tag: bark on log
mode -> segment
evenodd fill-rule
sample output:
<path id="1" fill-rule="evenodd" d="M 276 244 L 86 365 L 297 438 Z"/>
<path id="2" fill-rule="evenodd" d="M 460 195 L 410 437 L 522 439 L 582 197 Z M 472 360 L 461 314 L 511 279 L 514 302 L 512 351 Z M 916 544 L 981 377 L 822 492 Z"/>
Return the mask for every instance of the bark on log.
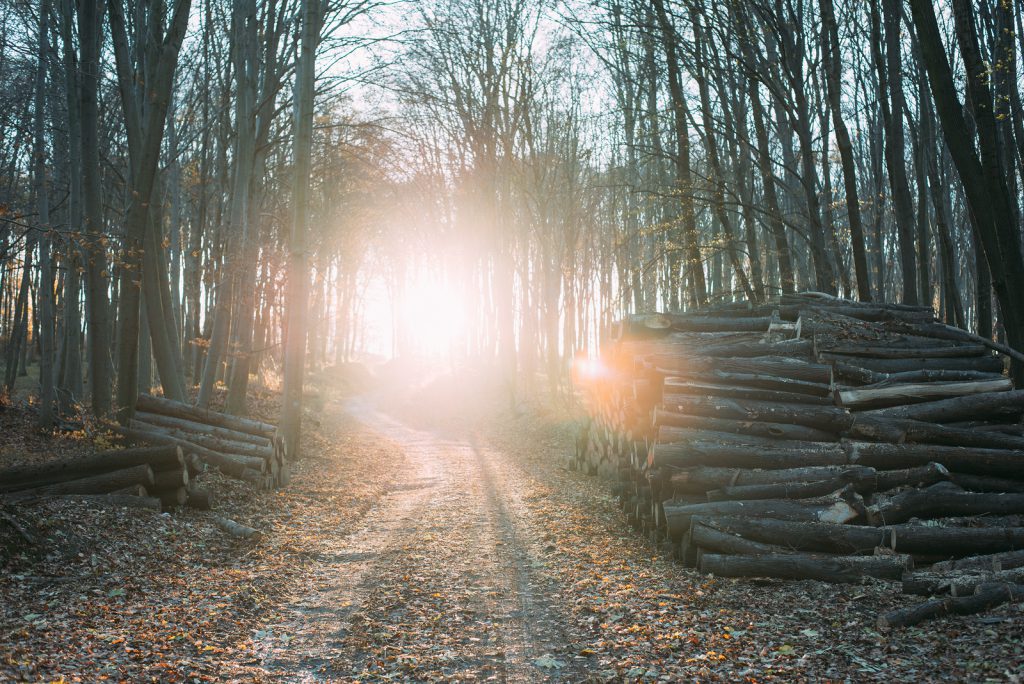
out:
<path id="1" fill-rule="evenodd" d="M 1024 390 L 1010 391 L 971 395 L 907 406 L 876 409 L 866 414 L 884 417 L 910 419 L 928 422 L 948 422 L 974 419 L 979 416 L 1006 415 L 1020 415 L 1024 410 Z"/>
<path id="2" fill-rule="evenodd" d="M 955 382 L 968 382 L 997 380 L 1004 377 L 1003 372 L 988 372 L 961 370 L 919 370 L 894 373 L 880 374 L 874 385 L 880 386 L 902 383 Z"/>
<path id="3" fill-rule="evenodd" d="M 700 549 L 718 553 L 751 555 L 777 553 L 789 553 L 784 547 L 762 543 L 746 539 L 740 536 L 721 531 L 694 518 L 691 524 L 688 540 L 689 544 Z M 694 561 L 698 560 L 700 556 L 695 556 Z"/>
<path id="4" fill-rule="evenodd" d="M 212 498 L 209 490 L 198 488 L 193 486 L 188 488 L 188 496 L 186 504 L 189 508 L 206 511 L 212 509 Z"/>
<path id="5" fill-rule="evenodd" d="M 776 499 L 803 499 L 823 496 L 842 488 L 849 483 L 841 477 L 834 477 L 830 479 L 804 482 L 745 486 L 734 486 L 711 490 L 707 492 L 708 501 L 712 501 Z"/>
<path id="6" fill-rule="evenodd" d="M 773 577 L 787 579 L 808 579 L 839 583 L 859 582 L 866 577 L 897 579 L 914 565 L 909 555 L 894 555 L 851 557 L 829 557 L 794 553 L 788 554 L 743 555 L 704 554 L 700 557 L 699 571 L 725 577 Z"/>
<path id="7" fill-rule="evenodd" d="M 154 472 L 154 481 L 152 487 L 154 492 L 162 490 L 178 488 L 187 486 L 189 482 L 188 470 L 184 469 L 175 469 L 177 470 L 160 471 Z"/>
<path id="8" fill-rule="evenodd" d="M 846 432 L 844 436 L 856 439 L 897 443 L 909 442 L 935 444 L 950 446 L 1024 450 L 1024 438 L 1014 435 L 968 428 L 943 425 L 916 420 L 882 417 L 863 414 L 855 414 L 853 424 Z"/>
<path id="9" fill-rule="evenodd" d="M 847 366 L 854 366 L 875 372 L 888 374 L 926 370 L 953 370 L 998 373 L 1002 372 L 1004 365 L 1002 360 L 994 356 L 960 357 L 956 358 L 884 359 L 823 353 L 818 356 L 821 362 L 841 363 Z"/>
<path id="10" fill-rule="evenodd" d="M 257 540 L 263 535 L 260 531 L 219 515 L 214 515 L 211 519 L 224 531 L 230 535 L 237 538 L 251 540 Z"/>
<path id="11" fill-rule="evenodd" d="M 938 358 L 973 357 L 989 354 L 988 349 L 982 344 L 954 344 L 904 347 L 886 344 L 880 345 L 865 345 L 854 343 L 848 343 L 826 349 L 819 345 L 817 347 L 820 356 L 827 355 L 831 358 L 842 356 L 863 357 L 879 359 L 915 359 Z"/>
<path id="12" fill-rule="evenodd" d="M 761 421 L 727 419 L 681 413 L 659 406 L 654 409 L 653 423 L 655 428 L 666 427 L 701 429 L 767 438 L 819 442 L 834 442 L 839 439 L 836 433 L 799 425 Z"/>
<path id="13" fill-rule="evenodd" d="M 669 537 L 679 539 L 689 529 L 691 520 L 695 516 L 711 517 L 716 516 L 752 516 L 780 520 L 843 523 L 856 519 L 863 513 L 864 507 L 852 491 L 844 491 L 818 500 L 802 501 L 780 500 L 723 501 L 693 504 L 677 504 L 669 500 L 662 503 Z"/>
<path id="14" fill-rule="evenodd" d="M 150 430 L 163 432 L 174 437 L 188 441 L 220 453 L 267 459 L 275 458 L 275 449 L 270 441 L 265 439 L 265 445 L 258 445 L 250 443 L 236 441 L 159 425 L 136 417 L 135 421 L 142 425 L 147 425 Z"/>
<path id="15" fill-rule="evenodd" d="M 48 461 L 42 464 L 11 467 L 0 471 L 0 492 L 31 488 L 81 478 L 114 470 L 119 470 L 145 464 L 157 468 L 176 466 L 180 467 L 184 463 L 182 451 L 174 445 L 113 450 L 100 452 L 84 458 L 64 458 Z"/>
<path id="16" fill-rule="evenodd" d="M 217 426 L 264 437 L 273 438 L 277 428 L 270 424 L 254 420 L 202 409 L 186 404 L 146 394 L 140 394 L 136 403 L 136 408 L 142 411 L 156 413 Z"/>
<path id="17" fill-rule="evenodd" d="M 778 469 L 816 466 L 843 465 L 848 463 L 847 452 L 843 445 L 832 443 L 794 443 L 800 446 L 767 446 L 758 444 L 728 443 L 710 441 L 675 444 L 655 444 L 649 456 L 649 467 L 666 467 L 683 468 L 705 465 L 715 465 L 729 467 Z"/>
<path id="18" fill-rule="evenodd" d="M 185 505 L 188 499 L 188 494 L 185 487 L 171 488 L 153 492 L 159 499 L 164 510 L 175 507 Z"/>
<path id="19" fill-rule="evenodd" d="M 899 553 L 934 555 L 937 551 L 949 557 L 1000 552 L 1024 548 L 1024 527 L 997 527 L 989 528 L 900 525 L 879 528 L 857 525 L 837 525 L 829 523 L 791 521 L 732 516 L 695 516 L 694 519 L 720 530 L 762 543 L 784 546 L 795 550 L 853 554 L 869 553 L 877 547 L 889 548 Z"/>
<path id="20" fill-rule="evenodd" d="M 972 556 L 935 563 L 930 569 L 934 572 L 946 572 L 960 570 L 982 570 L 994 572 L 1024 567 L 1024 548 L 1000 553 Z"/>
<path id="21" fill-rule="evenodd" d="M 864 409 L 924 402 L 941 398 L 956 397 L 987 392 L 1007 391 L 1013 389 L 1013 383 L 1007 378 L 997 380 L 976 382 L 957 382 L 949 383 L 941 382 L 910 384 L 896 384 L 883 387 L 847 389 L 838 392 L 839 403 L 848 408 Z"/>
<path id="22" fill-rule="evenodd" d="M 245 479 L 245 470 L 254 470 L 261 473 L 267 468 L 266 460 L 243 456 L 233 456 L 222 454 L 185 440 L 160 432 L 154 431 L 143 423 L 132 421 L 129 428 L 113 427 L 114 431 L 129 439 L 153 444 L 174 445 L 181 447 L 183 451 L 196 454 L 206 463 L 212 467 L 216 467 L 226 475 L 240 479 Z"/>
<path id="23" fill-rule="evenodd" d="M 647 361 L 657 372 L 667 376 L 682 376 L 692 373 L 704 374 L 716 371 L 732 373 L 786 377 L 807 382 L 829 385 L 832 383 L 832 366 L 812 363 L 786 357 L 773 357 L 727 358 L 681 355 L 653 354 Z"/>
<path id="24" fill-rule="evenodd" d="M 271 438 L 207 424 L 196 421 L 140 410 L 135 413 L 135 419 L 163 428 L 167 428 L 206 435 L 211 437 L 260 446 L 270 446 L 274 440 Z"/>
<path id="25" fill-rule="evenodd" d="M 685 379 L 672 377 L 667 377 L 664 382 L 664 387 L 662 395 L 662 404 L 671 405 L 690 396 L 697 396 L 720 397 L 799 404 L 807 404 L 833 406 L 831 398 L 791 392 L 715 384 L 690 382 Z"/>
<path id="26" fill-rule="evenodd" d="M 966 491 L 980 492 L 1011 493 L 1024 494 L 1024 481 L 960 473 L 951 473 L 949 480 Z"/>
<path id="27" fill-rule="evenodd" d="M 874 468 L 863 466 L 851 466 L 841 465 L 772 470 L 700 466 L 690 469 L 673 473 L 670 478 L 671 487 L 681 490 L 700 492 L 728 487 L 763 486 L 814 481 L 832 478 L 840 479 L 845 483 L 855 484 L 875 477 L 876 473 Z"/>
<path id="28" fill-rule="evenodd" d="M 19 491 L 9 496 L 12 500 L 34 496 L 45 496 L 75 494 L 104 494 L 135 485 L 152 486 L 154 478 L 153 471 L 149 465 L 142 464 L 128 468 L 112 471 L 74 480 L 70 480 Z"/>
<path id="29" fill-rule="evenodd" d="M 939 464 L 932 463 L 919 468 L 891 471 L 876 471 L 872 468 L 865 468 L 863 472 L 847 471 L 819 480 L 810 479 L 797 482 L 792 481 L 758 485 L 727 486 L 706 492 L 710 501 L 772 498 L 799 499 L 820 496 L 838 489 L 848 484 L 852 485 L 858 493 L 864 495 L 878 491 L 884 491 L 904 486 L 925 486 L 949 479 L 949 472 Z M 802 470 L 816 470 L 811 467 Z"/>
<path id="30" fill-rule="evenodd" d="M 925 489 L 911 489 L 875 504 L 868 508 L 868 520 L 876 525 L 890 525 L 903 522 L 915 517 L 924 519 L 960 515 L 1003 515 L 1024 513 L 1024 494 L 1002 494 L 965 492 L 955 485 L 947 482 L 933 485 Z"/>
<path id="31" fill-rule="evenodd" d="M 699 397 L 685 397 L 665 407 L 669 410 L 677 413 L 714 418 L 745 421 L 765 421 L 775 423 L 786 423 L 804 426 L 835 433 L 844 432 L 853 422 L 853 417 L 847 409 L 837 407 L 811 406 L 800 404 L 783 404 L 751 400 Z"/>
<path id="32" fill-rule="evenodd" d="M 1014 584 L 1024 584 L 1024 567 L 1014 568 L 987 573 L 979 573 L 974 575 L 963 573 L 955 576 L 950 586 L 950 594 L 954 597 L 963 597 L 973 595 L 981 585 L 992 582 Z"/>
<path id="33" fill-rule="evenodd" d="M 759 389 L 781 391 L 820 397 L 830 397 L 832 393 L 832 386 L 828 384 L 803 381 L 783 376 L 743 373 L 732 373 L 715 370 L 707 373 L 691 373 L 686 377 L 696 382 L 747 387 Z"/>
<path id="34" fill-rule="evenodd" d="M 1020 477 L 1024 470 L 1024 450 L 1009 450 L 922 444 L 901 444 L 853 442 L 847 444 L 850 463 L 885 469 L 912 468 L 934 462 L 940 463 L 949 470 L 978 475 Z"/>
<path id="35" fill-rule="evenodd" d="M 1024 585 L 986 584 L 978 587 L 977 592 L 971 597 L 934 599 L 915 606 L 890 611 L 878 617 L 877 625 L 880 630 L 887 631 L 895 628 L 913 626 L 925 621 L 953 614 L 960 615 L 976 614 L 1010 601 L 1017 601 L 1024 597 Z"/>

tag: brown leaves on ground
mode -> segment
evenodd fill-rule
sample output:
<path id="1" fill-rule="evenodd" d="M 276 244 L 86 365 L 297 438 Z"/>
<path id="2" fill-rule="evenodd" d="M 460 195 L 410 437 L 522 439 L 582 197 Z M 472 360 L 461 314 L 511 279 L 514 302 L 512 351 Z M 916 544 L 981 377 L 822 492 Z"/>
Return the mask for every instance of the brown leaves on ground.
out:
<path id="1" fill-rule="evenodd" d="M 657 557 L 652 546 L 632 532 L 604 484 L 561 467 L 571 446 L 570 411 L 519 406 L 519 416 L 511 416 L 499 389 L 480 401 L 478 382 L 461 382 L 456 389 L 436 379 L 398 397 L 391 407 L 419 424 L 469 436 L 502 458 L 495 486 L 512 485 L 514 502 L 529 582 L 566 637 L 558 650 L 539 642 L 530 658 L 538 679 L 623 681 L 1019 681 L 1024 674 L 1024 611 L 1010 604 L 980 616 L 954 617 L 883 636 L 873 628 L 878 613 L 919 599 L 900 596 L 898 584 L 828 585 L 823 583 L 713 579 Z M 0 681 L 274 681 L 263 667 L 261 649 L 275 626 L 288 623 L 287 604 L 308 590 L 309 579 L 325 569 L 321 551 L 354 528 L 401 471 L 403 456 L 344 416 L 338 405 L 322 399 L 312 408 L 303 459 L 286 491 L 254 494 L 245 485 L 207 473 L 198 478 L 218 494 L 218 512 L 268 533 L 255 545 L 228 538 L 201 513 L 185 511 L 168 516 L 147 511 L 100 508 L 66 499 L 7 508 L 38 543 L 28 546 L 13 533 L 0 534 Z M 331 666 L 333 680 L 447 680 L 469 671 L 501 679 L 504 652 L 479 625 L 488 623 L 488 596 L 474 580 L 474 558 L 445 556 L 446 541 L 424 529 L 419 543 L 387 551 L 393 557 L 338 635 L 347 657 Z M 89 447 L 89 443 L 37 437 L 29 419 L 10 410 L 0 414 L 6 441 L 0 466 L 12 462 L 12 453 Z M 256 397 L 257 414 L 274 415 L 273 395 Z"/>
<path id="2" fill-rule="evenodd" d="M 254 653 L 254 637 L 288 595 L 301 590 L 303 574 L 311 562 L 309 552 L 324 534 L 343 534 L 378 497 L 401 455 L 382 452 L 380 445 L 336 416 L 330 432 L 311 430 L 303 441 L 308 458 L 296 464 L 292 484 L 283 491 L 254 493 L 247 485 L 210 472 L 198 476 L 199 484 L 215 492 L 215 512 L 268 532 L 257 545 L 231 539 L 211 522 L 207 513 L 184 510 L 162 515 L 149 510 L 112 508 L 70 499 L 53 499 L 6 508 L 31 531 L 38 544 L 31 548 L 0 548 L 0 681 L 260 681 L 266 678 Z M 0 466 L 46 458 L 41 448 L 59 441 L 31 435 L 31 416 L 11 417 L 11 410 L 4 413 L 9 440 Z"/>

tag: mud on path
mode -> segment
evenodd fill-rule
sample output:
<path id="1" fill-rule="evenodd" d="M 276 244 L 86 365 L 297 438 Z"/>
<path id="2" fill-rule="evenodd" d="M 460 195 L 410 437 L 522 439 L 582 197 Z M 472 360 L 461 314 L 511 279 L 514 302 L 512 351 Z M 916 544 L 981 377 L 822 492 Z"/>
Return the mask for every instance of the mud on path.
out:
<path id="1" fill-rule="evenodd" d="M 587 680 L 586 667 L 567 629 L 567 616 L 558 609 L 561 593 L 546 569 L 554 549 L 550 536 L 536 526 L 524 504 L 523 486 L 529 477 L 514 462 L 471 439 L 458 439 L 412 428 L 360 402 L 351 402 L 347 410 L 365 427 L 404 451 L 406 464 L 379 504 L 370 509 L 355 531 L 338 535 L 320 553 L 307 591 L 284 610 L 289 619 L 264 633 L 290 635 L 286 643 L 270 638 L 260 648 L 267 673 L 283 681 L 327 681 L 396 676 L 417 679 L 524 682 L 556 679 Z"/>

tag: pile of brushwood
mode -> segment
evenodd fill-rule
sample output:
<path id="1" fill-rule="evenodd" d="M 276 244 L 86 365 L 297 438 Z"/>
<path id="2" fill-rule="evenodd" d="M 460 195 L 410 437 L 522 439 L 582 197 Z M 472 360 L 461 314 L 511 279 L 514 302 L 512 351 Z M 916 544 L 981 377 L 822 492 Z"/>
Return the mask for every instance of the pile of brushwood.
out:
<path id="1" fill-rule="evenodd" d="M 917 607 L 880 616 L 880 627 L 907 625 L 944 614 L 976 612 L 1024 596 L 1024 396 L 1005 375 L 1005 356 L 1023 357 L 1012 349 L 936 321 L 929 307 L 861 303 L 805 292 L 766 305 L 726 304 L 684 314 L 635 316 L 619 323 L 613 339 L 603 346 L 599 363 L 580 364 L 575 376 L 589 410 L 569 465 L 614 480 L 630 523 L 686 565 L 722 577 L 771 577 L 846 582 L 875 578 L 902 581 L 904 591 L 938 597 Z"/>

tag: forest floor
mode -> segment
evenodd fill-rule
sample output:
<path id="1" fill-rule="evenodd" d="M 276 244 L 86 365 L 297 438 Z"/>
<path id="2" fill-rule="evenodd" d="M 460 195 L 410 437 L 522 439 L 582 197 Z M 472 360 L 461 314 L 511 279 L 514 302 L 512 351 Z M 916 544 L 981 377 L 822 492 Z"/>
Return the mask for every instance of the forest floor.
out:
<path id="1" fill-rule="evenodd" d="M 572 416 L 566 409 L 529 403 L 511 411 L 482 373 L 440 378 L 369 397 L 336 391 L 327 375 L 308 411 L 304 453 L 288 489 L 253 496 L 236 483 L 211 475 L 200 476 L 219 493 L 218 512 L 265 531 L 259 542 L 238 542 L 222 534 L 204 513 L 101 509 L 63 500 L 1 509 L 19 520 L 35 542 L 0 537 L 0 681 L 188 681 L 290 682 L 431 680 L 436 681 L 1019 681 L 1024 675 L 1024 610 L 1006 605 L 981 616 L 946 619 L 887 635 L 874 630 L 877 613 L 907 603 L 893 583 L 848 584 L 710 579 L 658 557 L 651 546 L 633 534 L 603 483 L 563 468 L 572 440 Z M 0 451 L 0 467 L 23 454 L 82 447 L 82 437 L 57 441 L 20 429 L 29 414 L 10 408 L 0 412 L 0 430 L 9 437 Z M 272 416 L 274 400 L 270 393 L 256 397 L 257 411 Z"/>

